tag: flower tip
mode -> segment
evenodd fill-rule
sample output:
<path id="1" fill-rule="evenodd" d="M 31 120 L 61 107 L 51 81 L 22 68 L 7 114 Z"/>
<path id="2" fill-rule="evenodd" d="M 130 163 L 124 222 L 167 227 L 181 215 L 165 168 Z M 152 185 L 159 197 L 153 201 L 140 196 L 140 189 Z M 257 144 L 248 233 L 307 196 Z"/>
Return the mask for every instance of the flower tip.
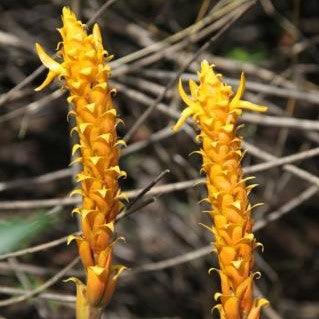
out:
<path id="1" fill-rule="evenodd" d="M 270 305 L 268 304 L 270 304 L 268 300 L 264 298 L 260 298 L 258 301 L 258 305 L 261 307 L 266 307 Z"/>
<path id="2" fill-rule="evenodd" d="M 65 283 L 71 282 L 77 285 L 83 285 L 83 283 L 78 278 L 74 277 L 70 277 L 68 278 L 63 280 L 64 284 Z"/>
<path id="3" fill-rule="evenodd" d="M 41 48 L 41 46 L 37 41 L 35 44 L 35 49 L 38 54 L 39 54 L 39 48 Z"/>
<path id="4" fill-rule="evenodd" d="M 175 134 L 179 129 L 178 125 L 177 127 L 177 122 L 175 125 L 171 127 L 172 130 Z"/>
<path id="5" fill-rule="evenodd" d="M 69 8 L 71 7 L 65 6 L 62 8 L 62 16 L 66 17 L 69 16 L 74 15 L 73 11 Z"/>
<path id="6" fill-rule="evenodd" d="M 94 39 L 100 43 L 102 43 L 102 40 L 101 31 L 98 24 L 96 22 L 93 27 L 93 35 Z"/>

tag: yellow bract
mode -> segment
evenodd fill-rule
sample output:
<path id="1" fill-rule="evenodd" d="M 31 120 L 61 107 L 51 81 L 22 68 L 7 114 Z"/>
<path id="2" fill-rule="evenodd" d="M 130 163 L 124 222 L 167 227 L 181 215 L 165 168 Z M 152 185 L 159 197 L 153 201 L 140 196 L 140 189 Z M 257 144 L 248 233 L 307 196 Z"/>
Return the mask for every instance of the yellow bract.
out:
<path id="1" fill-rule="evenodd" d="M 245 78 L 242 73 L 239 87 L 234 96 L 231 87 L 221 82 L 221 75 L 215 73 L 212 66 L 206 61 L 202 61 L 201 70 L 198 74 L 199 85 L 190 79 L 189 84 L 191 95 L 186 94 L 180 80 L 178 88 L 181 97 L 187 106 L 183 111 L 180 118 L 173 128 L 176 132 L 191 115 L 200 128 L 199 140 L 203 142 L 201 152 L 203 159 L 202 169 L 207 176 L 208 202 L 214 207 L 209 213 L 215 224 L 209 230 L 215 235 L 215 245 L 220 267 L 218 271 L 221 281 L 221 293 L 216 293 L 215 298 L 221 301 L 215 308 L 220 312 L 221 319 L 258 319 L 260 315 L 260 308 L 269 302 L 264 299 L 253 299 L 253 251 L 257 244 L 252 231 L 251 207 L 247 198 L 252 185 L 246 187 L 240 163 L 243 155 L 240 149 L 242 140 L 236 136 L 236 128 L 238 117 L 244 109 L 263 112 L 268 109 L 263 106 L 259 106 L 242 99 L 245 87 Z"/>
<path id="2" fill-rule="evenodd" d="M 75 14 L 68 8 L 63 8 L 62 20 L 64 25 L 58 30 L 62 37 L 62 42 L 58 46 L 58 53 L 62 58 L 62 62 L 58 63 L 49 56 L 40 45 L 36 43 L 36 50 L 42 62 L 49 70 L 47 77 L 37 90 L 41 90 L 46 86 L 56 77 L 63 78 L 63 85 L 69 92 L 68 102 L 72 104 L 71 114 L 76 116 L 76 129 L 72 131 L 79 133 L 79 144 L 73 145 L 72 154 L 81 153 L 79 158 L 75 162 L 82 163 L 82 170 L 77 176 L 77 180 L 81 185 L 81 189 L 77 189 L 70 194 L 80 194 L 83 199 L 82 206 L 73 211 L 80 214 L 82 226 L 82 235 L 77 237 L 71 236 L 68 241 L 76 240 L 80 257 L 87 273 L 87 282 L 85 286 L 78 280 L 74 280 L 77 285 L 78 296 L 77 307 L 83 307 L 83 309 L 77 309 L 78 318 L 87 318 L 93 309 L 105 306 L 109 301 L 115 288 L 118 276 L 125 268 L 121 266 L 112 266 L 112 249 L 114 241 L 114 221 L 120 209 L 120 199 L 121 195 L 118 184 L 118 179 L 126 174 L 119 167 L 119 145 L 123 143 L 118 140 L 116 132 L 116 111 L 112 102 L 108 80 L 110 73 L 110 67 L 106 62 L 109 57 L 103 47 L 101 34 L 98 25 L 94 25 L 92 34 L 87 34 L 83 24 L 77 20 Z"/>

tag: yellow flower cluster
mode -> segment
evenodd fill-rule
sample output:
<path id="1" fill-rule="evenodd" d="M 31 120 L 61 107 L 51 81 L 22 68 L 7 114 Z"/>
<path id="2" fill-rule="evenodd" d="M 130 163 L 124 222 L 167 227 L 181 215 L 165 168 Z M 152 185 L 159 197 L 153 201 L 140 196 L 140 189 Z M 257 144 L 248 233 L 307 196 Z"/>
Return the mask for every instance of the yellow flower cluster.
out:
<path id="1" fill-rule="evenodd" d="M 214 297 L 222 302 L 215 307 L 219 310 L 222 319 L 258 319 L 260 315 L 260 310 L 262 306 L 268 303 L 265 299 L 253 299 L 253 251 L 257 244 L 252 232 L 251 207 L 248 200 L 248 196 L 254 185 L 246 186 L 246 182 L 249 178 L 244 179 L 241 166 L 242 153 L 241 148 L 241 138 L 236 135 L 236 128 L 238 117 L 242 114 L 242 108 L 261 112 L 266 111 L 266 107 L 256 105 L 241 99 L 245 88 L 245 79 L 242 73 L 238 90 L 234 96 L 231 87 L 221 82 L 221 75 L 215 73 L 211 65 L 206 61 L 202 61 L 201 70 L 198 74 L 199 85 L 190 79 L 189 84 L 191 96 L 186 95 L 180 80 L 179 87 L 180 96 L 187 105 L 173 130 L 178 130 L 190 115 L 200 127 L 200 133 L 198 137 L 202 142 L 201 154 L 203 159 L 202 169 L 207 176 L 208 201 L 213 207 L 210 214 L 215 224 L 210 229 L 215 238 L 214 249 L 217 253 L 220 268 L 219 272 L 221 283 L 221 293 L 216 293 Z"/>
<path id="2" fill-rule="evenodd" d="M 116 126 L 118 120 L 111 96 L 112 91 L 109 86 L 110 67 L 107 63 L 110 58 L 103 47 L 101 35 L 98 25 L 94 25 L 92 34 L 87 34 L 85 27 L 81 22 L 77 20 L 75 15 L 69 8 L 63 8 L 63 27 L 58 29 L 63 40 L 58 46 L 58 53 L 63 59 L 62 63 L 57 62 L 47 55 L 40 45 L 36 43 L 36 50 L 42 62 L 49 70 L 47 77 L 41 86 L 36 89 L 40 90 L 46 86 L 56 77 L 64 78 L 64 88 L 67 88 L 70 94 L 68 101 L 74 108 L 69 112 L 76 117 L 76 126 L 74 130 L 79 134 L 79 144 L 74 145 L 72 153 L 81 153 L 75 161 L 82 165 L 82 170 L 77 176 L 77 180 L 81 185 L 80 189 L 76 189 L 72 194 L 81 194 L 83 200 L 82 207 L 73 210 L 81 215 L 82 235 L 77 237 L 71 236 L 69 240 L 75 239 L 77 243 L 80 257 L 87 273 L 87 281 L 86 286 L 76 279 L 78 295 L 77 302 L 78 318 L 86 318 L 85 312 L 90 308 L 101 308 L 108 303 L 113 293 L 119 275 L 125 267 L 117 265 L 112 265 L 112 246 L 114 242 L 114 223 L 121 206 L 121 194 L 119 189 L 118 180 L 121 176 L 125 176 L 125 172 L 121 171 L 118 165 L 119 159 L 119 144 L 121 144 L 117 137 Z"/>

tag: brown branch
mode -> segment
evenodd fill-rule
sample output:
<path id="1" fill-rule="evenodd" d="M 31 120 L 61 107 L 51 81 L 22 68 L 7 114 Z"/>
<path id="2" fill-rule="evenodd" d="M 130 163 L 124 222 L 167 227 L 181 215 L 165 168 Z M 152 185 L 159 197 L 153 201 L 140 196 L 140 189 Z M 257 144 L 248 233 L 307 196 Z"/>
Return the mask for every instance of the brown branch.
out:
<path id="1" fill-rule="evenodd" d="M 100 8 L 89 20 L 86 24 L 86 26 L 87 28 L 94 24 L 95 23 L 105 11 L 108 8 L 117 0 L 109 0 L 105 2 Z"/>
<path id="2" fill-rule="evenodd" d="M 145 264 L 135 268 L 131 271 L 127 272 L 125 276 L 133 275 L 137 273 L 150 272 L 157 271 L 172 267 L 206 256 L 212 252 L 212 245 L 209 245 L 184 254 L 171 258 L 166 259 L 159 262 Z M 311 186 L 298 196 L 289 201 L 278 209 L 268 214 L 265 218 L 258 220 L 253 228 L 256 231 L 260 230 L 270 223 L 282 217 L 309 199 L 317 193 L 319 188 L 316 186 Z M 61 271 L 44 284 L 32 291 L 22 296 L 11 298 L 0 302 L 0 307 L 6 305 L 12 304 L 26 300 L 40 293 L 51 286 L 68 272 L 78 261 L 77 258 Z"/>
<path id="3" fill-rule="evenodd" d="M 260 158 L 267 159 L 266 163 L 257 164 L 243 169 L 244 173 L 254 173 L 264 171 L 279 166 L 283 166 L 283 169 L 288 171 L 303 179 L 308 181 L 316 185 L 319 185 L 319 177 L 316 176 L 302 169 L 287 163 L 291 163 L 319 155 L 319 148 L 315 148 L 311 150 L 306 151 L 280 158 L 279 159 L 247 143 L 243 143 L 248 152 Z M 30 209 L 47 207 L 60 205 L 65 206 L 79 204 L 82 200 L 78 197 L 71 198 L 67 197 L 61 198 L 34 200 L 8 201 L 0 201 L 0 209 L 4 210 L 13 209 Z M 205 179 L 202 178 L 192 180 L 174 183 L 153 187 L 148 193 L 150 196 L 178 191 L 203 183 Z M 128 198 L 134 198 L 145 188 L 124 192 Z"/>
<path id="4" fill-rule="evenodd" d="M 183 66 L 177 73 L 175 77 L 170 81 L 164 89 L 158 96 L 155 100 L 144 112 L 138 119 L 124 137 L 123 140 L 128 141 L 134 135 L 139 128 L 148 118 L 151 115 L 158 105 L 165 97 L 170 88 L 174 85 L 176 81 L 185 71 L 198 57 L 198 56 L 220 37 L 238 18 L 256 2 L 252 1 L 247 5 L 241 8 L 240 12 L 235 14 L 233 18 L 223 26 L 217 34 L 213 36 L 200 47 L 197 51 Z"/>
<path id="5" fill-rule="evenodd" d="M 46 300 L 55 301 L 65 303 L 75 303 L 76 299 L 76 297 L 72 295 L 61 294 L 50 292 L 43 293 L 43 292 L 35 296 L 38 298 Z M 0 293 L 2 294 L 15 295 L 24 295 L 31 292 L 21 289 L 3 286 L 0 286 Z"/>
<path id="6" fill-rule="evenodd" d="M 314 130 L 319 131 L 319 123 L 318 121 L 302 119 L 289 117 L 261 115 L 257 114 L 247 113 L 242 116 L 241 121 L 249 123 L 257 124 L 263 126 L 277 127 L 284 128 L 291 128 L 303 130 Z"/>
<path id="7" fill-rule="evenodd" d="M 137 267 L 131 271 L 132 274 L 139 273 L 157 271 L 176 266 L 205 256 L 212 253 L 212 245 L 208 245 L 192 251 L 175 257 L 166 259 L 159 262 L 150 263 Z M 311 186 L 303 192 L 298 196 L 289 201 L 278 209 L 268 214 L 267 217 L 257 221 L 252 230 L 257 231 L 263 228 L 271 222 L 277 220 L 297 207 L 313 196 L 317 193 L 319 188 L 316 186 Z M 129 275 L 129 271 L 128 273 L 125 275 Z"/>
<path id="8" fill-rule="evenodd" d="M 246 84 L 247 90 L 258 93 L 268 94 L 268 95 L 281 97 L 286 98 L 293 98 L 299 100 L 306 101 L 315 104 L 319 104 L 319 94 L 314 91 L 302 91 L 297 88 L 292 86 L 289 81 L 283 83 L 287 86 L 284 88 L 273 85 L 255 82 L 250 81 L 248 80 Z M 167 80 L 175 77 L 177 72 L 170 71 L 166 71 L 154 69 L 143 70 L 142 74 L 149 76 L 155 79 Z M 193 73 L 183 73 L 183 79 L 187 80 L 191 79 L 193 80 L 197 80 L 197 75 Z M 239 81 L 236 79 L 225 77 L 223 77 L 225 81 L 230 85 L 239 85 Z M 212 58 L 218 61 L 219 57 L 214 57 Z M 244 68 L 241 64 L 241 68 L 244 69 Z M 281 81 L 284 81 L 281 77 Z"/>
<path id="9" fill-rule="evenodd" d="M 39 294 L 56 283 L 58 281 L 72 268 L 80 261 L 79 257 L 77 257 L 69 263 L 69 264 L 43 284 L 33 290 L 28 292 L 21 296 L 9 298 L 10 299 L 2 300 L 0 302 L 0 307 L 2 307 L 12 305 L 17 303 L 22 302 L 35 296 Z"/>

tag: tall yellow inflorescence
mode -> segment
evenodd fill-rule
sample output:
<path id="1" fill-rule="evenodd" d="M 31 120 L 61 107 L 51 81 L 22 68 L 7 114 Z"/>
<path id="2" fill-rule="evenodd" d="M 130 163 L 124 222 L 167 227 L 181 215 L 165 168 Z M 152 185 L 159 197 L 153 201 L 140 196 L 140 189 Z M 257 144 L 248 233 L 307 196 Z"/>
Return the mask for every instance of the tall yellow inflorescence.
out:
<path id="1" fill-rule="evenodd" d="M 117 139 L 116 126 L 118 121 L 111 96 L 112 92 L 108 83 L 110 68 L 107 63 L 110 58 L 103 47 L 101 35 L 98 25 L 94 25 L 92 34 L 87 34 L 84 26 L 69 8 L 63 8 L 62 20 L 64 26 L 58 30 L 62 37 L 62 42 L 58 46 L 58 53 L 63 59 L 62 63 L 57 62 L 47 55 L 40 45 L 36 43 L 36 49 L 42 63 L 50 70 L 43 84 L 36 89 L 40 90 L 46 86 L 56 77 L 63 78 L 64 86 L 69 92 L 68 102 L 72 105 L 71 115 L 75 115 L 76 123 L 75 131 L 79 134 L 79 144 L 74 145 L 72 153 L 80 154 L 75 161 L 81 164 L 82 170 L 77 176 L 77 180 L 82 186 L 71 194 L 81 194 L 83 199 L 82 206 L 73 210 L 81 216 L 82 236 L 70 236 L 70 240 L 75 239 L 77 243 L 80 257 L 85 268 L 87 276 L 87 282 L 85 286 L 78 279 L 74 279 L 77 285 L 77 318 L 87 318 L 92 308 L 100 309 L 108 303 L 113 293 L 119 275 L 125 267 L 117 265 L 112 265 L 112 248 L 114 241 L 114 223 L 121 206 L 121 194 L 118 183 L 118 179 L 126 174 L 119 167 L 119 146 L 122 142 Z"/>
<path id="2" fill-rule="evenodd" d="M 213 68 L 206 60 L 201 63 L 201 70 L 198 74 L 199 85 L 190 79 L 189 84 L 191 96 L 186 95 L 180 80 L 179 87 L 180 96 L 187 105 L 173 130 L 178 130 L 191 115 L 200 128 L 198 138 L 202 143 L 201 153 L 203 160 L 202 168 L 207 176 L 208 202 L 212 205 L 212 209 L 209 213 L 213 220 L 214 224 L 210 229 L 215 238 L 214 249 L 217 253 L 220 268 L 218 272 L 221 280 L 221 292 L 215 294 L 215 300 L 220 299 L 220 304 L 216 306 L 222 319 L 259 319 L 261 307 L 268 303 L 266 299 L 253 299 L 253 249 L 258 245 L 252 232 L 251 206 L 248 199 L 249 194 L 254 185 L 246 186 L 246 181 L 250 178 L 243 178 L 241 163 L 243 154 L 241 150 L 241 138 L 236 135 L 236 128 L 238 117 L 242 114 L 242 108 L 260 112 L 266 111 L 266 107 L 256 105 L 241 99 L 245 88 L 245 79 L 242 73 L 239 87 L 234 97 L 231 87 L 221 82 L 221 74 L 215 74 Z"/>

